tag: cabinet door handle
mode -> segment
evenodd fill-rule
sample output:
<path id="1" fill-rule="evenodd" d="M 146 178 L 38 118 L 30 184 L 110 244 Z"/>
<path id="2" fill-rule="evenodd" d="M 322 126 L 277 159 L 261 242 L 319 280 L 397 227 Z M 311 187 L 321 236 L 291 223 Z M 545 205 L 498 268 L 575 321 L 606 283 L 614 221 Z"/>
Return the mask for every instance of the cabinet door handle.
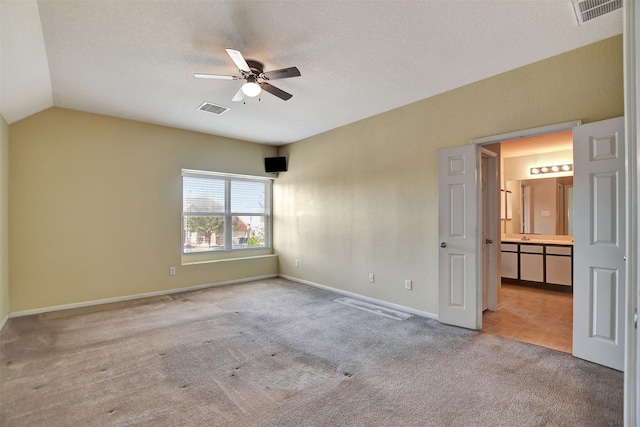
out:
<path id="1" fill-rule="evenodd" d="M 487 244 L 491 244 L 494 242 L 490 239 L 486 239 L 485 242 Z"/>
<path id="2" fill-rule="evenodd" d="M 445 248 L 447 247 L 447 243 L 445 242 L 441 242 L 440 246 L 441 248 Z"/>

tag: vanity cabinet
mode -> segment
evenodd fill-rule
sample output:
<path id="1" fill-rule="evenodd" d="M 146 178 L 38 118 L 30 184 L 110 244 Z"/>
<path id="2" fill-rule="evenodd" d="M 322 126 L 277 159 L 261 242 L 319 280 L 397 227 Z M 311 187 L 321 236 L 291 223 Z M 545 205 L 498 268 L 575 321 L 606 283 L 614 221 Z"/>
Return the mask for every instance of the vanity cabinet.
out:
<path id="1" fill-rule="evenodd" d="M 556 289 L 572 290 L 573 245 L 552 243 L 533 243 L 532 242 L 501 242 L 501 275 L 504 282 L 524 284 Z"/>
<path id="2" fill-rule="evenodd" d="M 568 286 L 572 286 L 572 262 L 573 246 L 548 246 L 547 249 L 545 258 L 546 262 L 546 279 L 547 283 Z"/>
<path id="3" fill-rule="evenodd" d="M 501 243 L 501 276 L 504 278 L 514 279 L 518 279 L 519 276 L 518 271 L 519 271 L 518 264 L 518 244 L 513 244 Z"/>
<path id="4" fill-rule="evenodd" d="M 544 245 L 520 245 L 520 253 L 519 262 L 520 274 L 519 279 L 524 281 L 541 282 L 545 282 L 544 265 Z"/>

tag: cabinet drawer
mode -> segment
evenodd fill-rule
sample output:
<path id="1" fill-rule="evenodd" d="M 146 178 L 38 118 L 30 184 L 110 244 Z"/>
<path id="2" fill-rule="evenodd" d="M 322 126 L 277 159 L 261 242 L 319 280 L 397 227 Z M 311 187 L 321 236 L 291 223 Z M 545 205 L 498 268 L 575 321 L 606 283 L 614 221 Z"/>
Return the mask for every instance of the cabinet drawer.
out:
<path id="1" fill-rule="evenodd" d="M 571 255 L 573 249 L 569 246 L 547 246 L 546 252 L 547 254 L 558 255 Z"/>
<path id="2" fill-rule="evenodd" d="M 517 244 L 509 243 L 501 243 L 501 251 L 505 252 L 517 252 L 518 248 L 516 247 L 518 246 Z"/>
<path id="3" fill-rule="evenodd" d="M 544 246 L 542 245 L 521 245 L 520 250 L 521 253 L 535 253 L 542 254 L 543 252 Z"/>

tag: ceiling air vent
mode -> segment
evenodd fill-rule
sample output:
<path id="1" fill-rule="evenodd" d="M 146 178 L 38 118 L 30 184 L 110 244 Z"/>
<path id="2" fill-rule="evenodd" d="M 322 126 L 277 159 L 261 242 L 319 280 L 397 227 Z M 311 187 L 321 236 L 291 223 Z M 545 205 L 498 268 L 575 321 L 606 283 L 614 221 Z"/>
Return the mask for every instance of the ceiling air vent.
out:
<path id="1" fill-rule="evenodd" d="M 220 115 L 224 113 L 230 109 L 230 108 L 223 106 L 207 102 L 202 103 L 197 109 L 203 111 L 217 115 Z"/>
<path id="2" fill-rule="evenodd" d="M 589 21 L 616 10 L 622 8 L 622 0 L 574 0 L 572 2 L 579 25 L 582 25 Z"/>

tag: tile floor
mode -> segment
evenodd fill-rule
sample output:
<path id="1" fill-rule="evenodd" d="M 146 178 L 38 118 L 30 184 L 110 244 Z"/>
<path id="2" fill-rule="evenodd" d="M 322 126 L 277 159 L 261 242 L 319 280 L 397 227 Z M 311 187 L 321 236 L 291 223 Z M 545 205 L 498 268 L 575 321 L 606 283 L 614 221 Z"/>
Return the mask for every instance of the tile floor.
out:
<path id="1" fill-rule="evenodd" d="M 573 315 L 572 294 L 568 293 L 532 288 L 517 285 L 503 284 L 498 310 L 494 312 L 485 311 L 483 315 L 483 332 L 534 344 L 570 353 L 572 352 L 572 327 Z"/>

